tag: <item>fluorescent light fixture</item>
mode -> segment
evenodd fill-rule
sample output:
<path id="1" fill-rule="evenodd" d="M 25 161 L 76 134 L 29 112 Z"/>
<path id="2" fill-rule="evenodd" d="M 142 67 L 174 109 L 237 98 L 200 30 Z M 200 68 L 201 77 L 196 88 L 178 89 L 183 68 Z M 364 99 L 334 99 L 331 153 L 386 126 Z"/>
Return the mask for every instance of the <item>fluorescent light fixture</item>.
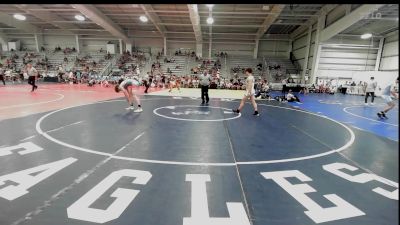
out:
<path id="1" fill-rule="evenodd" d="M 213 24 L 214 20 L 212 17 L 208 17 L 207 20 L 208 25 L 209 24 Z"/>
<path id="2" fill-rule="evenodd" d="M 213 8 L 214 5 L 212 4 L 207 4 L 205 5 L 209 8 Z"/>
<path id="3" fill-rule="evenodd" d="M 143 22 L 147 22 L 148 20 L 149 19 L 145 16 L 140 16 L 139 19 Z"/>
<path id="4" fill-rule="evenodd" d="M 372 37 L 372 34 L 371 33 L 367 33 L 362 35 L 361 34 L 361 39 L 368 39 Z"/>
<path id="5" fill-rule="evenodd" d="M 75 19 L 79 21 L 84 21 L 85 19 L 85 17 L 81 15 L 75 15 Z"/>
<path id="6" fill-rule="evenodd" d="M 23 21 L 27 19 L 26 18 L 24 15 L 18 14 L 14 14 L 13 16 L 15 19 Z"/>

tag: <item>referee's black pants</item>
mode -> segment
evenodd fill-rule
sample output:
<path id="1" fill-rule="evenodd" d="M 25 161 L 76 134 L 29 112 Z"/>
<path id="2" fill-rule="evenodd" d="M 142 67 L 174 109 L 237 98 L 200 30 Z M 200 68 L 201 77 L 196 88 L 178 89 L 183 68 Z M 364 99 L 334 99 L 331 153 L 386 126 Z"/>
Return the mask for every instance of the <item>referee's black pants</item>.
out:
<path id="1" fill-rule="evenodd" d="M 0 80 L 4 83 L 2 84 L 6 85 L 5 82 L 5 80 L 4 75 L 0 75 Z"/>
<path id="2" fill-rule="evenodd" d="M 151 85 L 152 81 L 152 79 L 149 79 L 149 81 L 146 81 L 144 82 L 145 84 L 146 89 L 145 89 L 144 93 L 148 93 L 148 90 Z"/>
<path id="3" fill-rule="evenodd" d="M 366 104 L 369 96 L 370 94 L 372 98 L 371 102 L 374 103 L 374 96 L 375 98 L 374 92 L 366 92 L 365 98 L 365 102 Z"/>
<path id="4" fill-rule="evenodd" d="M 28 80 L 28 84 L 32 85 L 32 90 L 33 92 L 36 87 L 37 89 L 37 85 L 35 85 L 35 80 L 36 82 L 35 76 L 29 76 Z"/>
<path id="5" fill-rule="evenodd" d="M 206 85 L 201 85 L 201 94 L 202 102 L 204 103 L 206 99 L 206 103 L 210 102 L 209 101 L 209 97 L 208 92 L 209 87 L 208 85 L 204 86 Z"/>

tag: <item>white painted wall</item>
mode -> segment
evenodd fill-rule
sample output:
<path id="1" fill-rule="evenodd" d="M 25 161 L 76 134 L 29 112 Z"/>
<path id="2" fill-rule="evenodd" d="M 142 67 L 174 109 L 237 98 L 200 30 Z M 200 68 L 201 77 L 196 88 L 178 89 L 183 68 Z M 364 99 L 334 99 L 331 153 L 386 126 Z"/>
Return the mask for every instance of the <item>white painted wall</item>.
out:
<path id="1" fill-rule="evenodd" d="M 289 40 L 285 41 L 275 40 L 268 40 L 262 41 L 262 39 L 259 43 L 259 45 L 258 56 L 261 57 L 265 56 L 270 57 L 276 57 L 289 58 L 288 50 L 289 46 Z"/>
<path id="2" fill-rule="evenodd" d="M 104 50 L 108 49 L 107 48 L 107 44 L 108 40 L 102 40 L 84 39 L 80 39 L 82 50 L 81 48 L 81 52 L 94 52 L 98 51 L 102 48 Z M 117 41 L 115 40 L 112 41 L 110 40 L 112 43 L 117 44 Z M 118 51 L 117 51 L 118 53 L 120 52 Z"/>
<path id="3" fill-rule="evenodd" d="M 319 77 L 328 77 L 334 79 L 338 77 L 345 78 L 350 78 L 358 83 L 360 81 L 367 81 L 373 76 L 378 83 L 378 85 L 382 88 L 391 83 L 398 77 L 398 41 L 395 41 L 394 37 L 388 38 L 389 42 L 384 45 L 387 49 L 382 53 L 387 57 L 382 59 L 380 69 L 382 71 L 374 71 L 378 50 L 365 48 L 361 49 L 353 48 L 342 48 L 328 47 L 326 46 L 322 48 L 321 55 L 316 76 Z M 340 38 L 336 37 L 336 38 L 329 40 L 328 43 L 359 45 L 367 45 L 372 43 L 373 48 L 379 48 L 379 39 L 367 40 L 362 40 L 357 37 L 353 38 Z M 397 68 L 397 72 L 392 70 Z"/>
<path id="4" fill-rule="evenodd" d="M 134 38 L 133 41 L 133 47 L 138 48 L 146 48 L 146 49 L 150 48 L 151 50 L 152 55 L 155 56 L 159 53 L 157 52 L 161 52 L 164 47 L 164 43 L 163 38 Z M 168 46 L 168 41 L 167 43 L 167 48 Z"/>
<path id="5" fill-rule="evenodd" d="M 29 52 L 30 51 L 36 51 L 36 43 L 34 38 L 33 36 L 31 37 L 18 38 L 18 40 L 20 40 L 21 47 L 22 49 L 27 48 Z"/>
<path id="6" fill-rule="evenodd" d="M 63 49 L 67 47 L 73 48 L 74 46 L 76 49 L 76 43 L 75 36 L 57 36 L 43 35 L 43 43 L 44 47 L 48 50 L 54 50 L 55 48 L 55 47 L 59 46 Z"/>
<path id="7" fill-rule="evenodd" d="M 324 43 L 322 47 L 319 62 L 318 69 L 317 73 L 321 73 L 321 71 L 328 70 L 332 70 L 339 71 L 346 74 L 346 71 L 369 71 L 374 70 L 378 51 L 379 43 L 379 39 L 377 38 L 369 40 L 363 40 L 358 37 L 335 37 Z M 332 46 L 332 44 L 336 44 L 337 46 Z M 338 46 L 343 44 L 345 46 Z M 329 72 L 323 72 L 329 74 Z"/>
<path id="8" fill-rule="evenodd" d="M 212 45 L 212 49 L 214 49 L 217 51 L 221 51 L 225 52 L 229 55 L 240 55 L 253 56 L 255 44 L 250 44 L 224 44 L 219 42 L 217 43 L 213 42 Z M 203 44 L 203 56 L 208 56 L 208 43 L 204 43 L 206 44 Z"/>
<path id="9" fill-rule="evenodd" d="M 391 71 L 395 70 L 398 71 L 399 67 L 399 52 L 398 54 L 399 46 L 398 35 L 399 35 L 398 31 L 396 31 L 388 36 L 385 40 L 382 55 L 380 67 L 381 72 L 382 71 Z"/>
<path id="10" fill-rule="evenodd" d="M 191 43 L 181 42 L 168 41 L 168 38 L 167 40 L 167 54 L 170 55 L 174 55 L 177 50 L 181 49 L 186 49 L 186 51 L 190 50 L 191 51 L 195 51 L 196 47 L 196 43 L 194 42 Z M 183 50 L 184 53 L 185 50 Z M 207 52 L 208 54 L 208 51 Z"/>
<path id="11" fill-rule="evenodd" d="M 304 33 L 296 37 L 297 38 L 293 40 L 293 47 L 292 51 L 296 59 L 300 66 L 300 72 L 303 71 L 304 62 L 306 55 L 307 48 L 308 28 Z M 312 69 L 313 56 L 315 43 L 316 29 L 315 29 L 311 31 L 310 48 L 309 52 L 307 68 Z M 312 27 L 316 28 L 316 25 Z"/>

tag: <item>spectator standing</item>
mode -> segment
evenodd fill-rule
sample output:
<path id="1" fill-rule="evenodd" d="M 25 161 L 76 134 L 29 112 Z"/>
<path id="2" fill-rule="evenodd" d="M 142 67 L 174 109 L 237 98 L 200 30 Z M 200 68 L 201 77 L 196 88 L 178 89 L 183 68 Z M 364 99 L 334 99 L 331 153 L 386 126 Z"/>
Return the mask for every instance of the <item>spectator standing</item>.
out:
<path id="1" fill-rule="evenodd" d="M 375 90 L 377 86 L 377 82 L 375 80 L 374 82 L 374 77 L 371 77 L 369 81 L 367 82 L 366 83 L 366 88 L 365 101 L 365 105 L 368 105 L 367 101 L 369 96 L 370 94 L 372 98 L 371 101 L 371 105 L 373 105 L 374 104 Z"/>

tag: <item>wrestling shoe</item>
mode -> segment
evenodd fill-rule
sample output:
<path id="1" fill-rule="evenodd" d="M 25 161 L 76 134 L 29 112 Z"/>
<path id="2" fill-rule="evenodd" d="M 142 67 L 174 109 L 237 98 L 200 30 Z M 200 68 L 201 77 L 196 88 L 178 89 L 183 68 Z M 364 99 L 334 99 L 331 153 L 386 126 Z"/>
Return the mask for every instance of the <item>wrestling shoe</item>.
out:
<path id="1" fill-rule="evenodd" d="M 232 109 L 232 112 L 236 113 L 240 113 L 241 112 L 237 109 Z"/>
<path id="2" fill-rule="evenodd" d="M 382 118 L 382 114 L 379 112 L 378 111 L 377 116 L 380 118 Z"/>
<path id="3" fill-rule="evenodd" d="M 135 110 L 133 111 L 136 113 L 142 112 L 144 110 L 141 108 L 142 107 L 138 108 Z"/>
<path id="4" fill-rule="evenodd" d="M 386 119 L 388 119 L 388 118 L 384 112 L 381 112 L 382 117 Z"/>
<path id="5" fill-rule="evenodd" d="M 256 111 L 252 114 L 255 116 L 260 116 L 259 112 L 257 111 Z"/>

